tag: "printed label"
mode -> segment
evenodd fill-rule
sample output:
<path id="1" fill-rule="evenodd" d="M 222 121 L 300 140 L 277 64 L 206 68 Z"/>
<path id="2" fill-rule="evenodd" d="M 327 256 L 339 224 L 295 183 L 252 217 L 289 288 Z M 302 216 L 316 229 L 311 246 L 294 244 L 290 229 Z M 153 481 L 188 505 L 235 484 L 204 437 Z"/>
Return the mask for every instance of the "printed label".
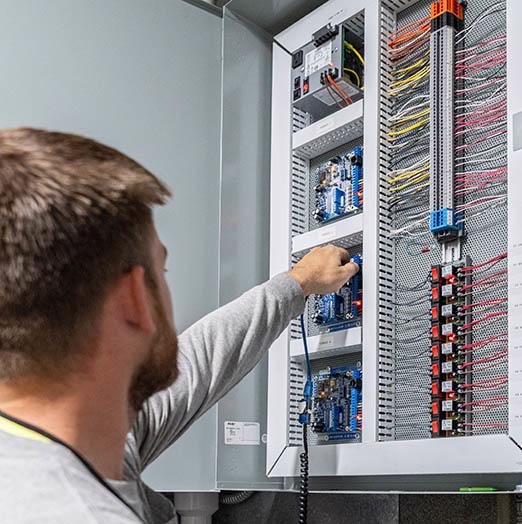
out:
<path id="1" fill-rule="evenodd" d="M 441 385 L 441 388 L 442 392 L 449 392 L 453 391 L 453 383 L 450 379 L 450 381 L 443 381 Z"/>
<path id="2" fill-rule="evenodd" d="M 260 424 L 255 422 L 224 421 L 224 443 L 227 445 L 260 445 Z"/>
<path id="3" fill-rule="evenodd" d="M 323 241 L 329 240 L 336 237 L 336 226 L 327 226 L 320 229 L 318 234 L 320 239 Z"/>
<path id="4" fill-rule="evenodd" d="M 443 343 L 441 347 L 441 352 L 446 355 L 454 353 L 453 352 L 453 344 L 451 343 Z"/>
<path id="5" fill-rule="evenodd" d="M 334 339 L 333 335 L 329 335 L 331 336 L 321 336 L 321 337 L 318 344 L 320 348 L 329 347 L 333 346 L 334 344 Z"/>
<path id="6" fill-rule="evenodd" d="M 328 118 L 321 121 L 317 124 L 317 129 L 316 136 L 319 136 L 323 134 L 334 126 L 334 120 L 331 116 L 331 118 Z"/>
<path id="7" fill-rule="evenodd" d="M 453 362 L 449 361 L 451 362 L 443 362 L 441 367 L 442 371 L 442 373 L 446 374 L 454 372 L 453 371 Z"/>
<path id="8" fill-rule="evenodd" d="M 326 68 L 331 63 L 332 57 L 332 42 L 330 41 L 329 43 L 323 46 L 318 48 L 311 51 L 305 55 L 305 72 L 304 76 L 307 77 L 321 69 Z"/>
<path id="9" fill-rule="evenodd" d="M 442 411 L 445 412 L 449 412 L 453 411 L 453 401 L 451 400 L 445 400 L 447 401 L 442 401 Z"/>
<path id="10" fill-rule="evenodd" d="M 451 419 L 443 419 L 441 425 L 442 431 L 451 431 L 453 428 L 453 420 Z"/>

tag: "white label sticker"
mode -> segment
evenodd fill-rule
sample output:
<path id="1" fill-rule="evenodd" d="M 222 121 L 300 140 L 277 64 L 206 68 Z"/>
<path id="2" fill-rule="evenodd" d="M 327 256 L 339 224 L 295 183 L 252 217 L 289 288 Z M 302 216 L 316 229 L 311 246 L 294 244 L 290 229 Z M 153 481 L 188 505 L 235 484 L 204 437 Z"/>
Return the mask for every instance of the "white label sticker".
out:
<path id="1" fill-rule="evenodd" d="M 334 339 L 333 335 L 321 335 L 319 340 L 319 344 L 318 344 L 320 348 L 331 347 L 333 347 L 334 343 Z"/>
<path id="2" fill-rule="evenodd" d="M 441 368 L 442 373 L 446 374 L 454 372 L 453 371 L 453 362 L 449 361 L 445 362 L 443 362 Z"/>
<path id="3" fill-rule="evenodd" d="M 319 136 L 323 134 L 334 126 L 334 119 L 332 118 L 325 118 L 317 124 L 316 136 Z"/>
<path id="4" fill-rule="evenodd" d="M 227 445 L 260 445 L 260 424 L 255 422 L 224 421 L 224 443 Z"/>
<path id="5" fill-rule="evenodd" d="M 448 355 L 453 353 L 453 344 L 451 343 L 443 343 L 441 348 L 442 354 Z"/>
<path id="6" fill-rule="evenodd" d="M 442 411 L 445 412 L 449 412 L 453 411 L 453 401 L 451 400 L 445 400 L 447 401 L 442 401 Z"/>
<path id="7" fill-rule="evenodd" d="M 327 226 L 320 229 L 318 234 L 321 241 L 322 240 L 323 241 L 330 240 L 336 237 L 336 233 L 337 233 L 335 224 L 330 226 Z"/>
<path id="8" fill-rule="evenodd" d="M 453 305 L 451 304 L 446 304 L 448 305 L 443 305 L 441 309 L 441 313 L 443 317 L 448 317 L 453 315 Z"/>
<path id="9" fill-rule="evenodd" d="M 452 323 L 442 324 L 442 334 L 443 336 L 447 336 L 453 333 L 453 325 Z"/>
<path id="10" fill-rule="evenodd" d="M 305 71 L 304 76 L 307 77 L 321 69 L 325 68 L 331 63 L 332 57 L 332 42 L 330 41 L 329 43 L 323 46 L 318 48 L 311 51 L 305 55 Z"/>
<path id="11" fill-rule="evenodd" d="M 453 266 L 449 265 L 450 266 L 443 266 L 442 269 L 441 274 L 443 278 L 448 278 L 452 276 L 453 274 Z"/>
<path id="12" fill-rule="evenodd" d="M 453 381 L 449 380 L 451 381 L 443 381 L 441 385 L 441 388 L 442 392 L 449 392 L 453 391 Z"/>
<path id="13" fill-rule="evenodd" d="M 441 427 L 442 431 L 451 431 L 453 428 L 453 420 L 451 419 L 443 419 L 442 422 Z"/>
<path id="14" fill-rule="evenodd" d="M 442 296 L 446 297 L 451 296 L 454 294 L 453 291 L 453 286 L 450 284 L 442 286 Z"/>

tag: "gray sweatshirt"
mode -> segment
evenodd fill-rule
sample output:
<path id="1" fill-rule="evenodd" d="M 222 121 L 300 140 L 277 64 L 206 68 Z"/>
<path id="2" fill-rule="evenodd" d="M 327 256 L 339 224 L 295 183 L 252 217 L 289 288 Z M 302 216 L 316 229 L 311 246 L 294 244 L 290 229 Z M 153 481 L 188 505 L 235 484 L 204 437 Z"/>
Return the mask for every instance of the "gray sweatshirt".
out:
<path id="1" fill-rule="evenodd" d="M 140 478 L 141 472 L 180 436 L 198 418 L 244 377 L 256 364 L 292 319 L 301 313 L 304 307 L 304 297 L 300 285 L 285 273 L 247 292 L 236 300 L 208 315 L 179 336 L 179 377 L 171 387 L 155 395 L 147 401 L 126 441 L 125 454 L 125 481 L 107 481 L 113 489 L 126 501 L 128 506 L 97 479 L 85 464 L 68 448 L 5 418 L 0 418 L 0 523 L 5 524 L 129 524 L 133 523 L 164 524 L 177 522 L 174 507 L 166 498 L 150 489 Z"/>

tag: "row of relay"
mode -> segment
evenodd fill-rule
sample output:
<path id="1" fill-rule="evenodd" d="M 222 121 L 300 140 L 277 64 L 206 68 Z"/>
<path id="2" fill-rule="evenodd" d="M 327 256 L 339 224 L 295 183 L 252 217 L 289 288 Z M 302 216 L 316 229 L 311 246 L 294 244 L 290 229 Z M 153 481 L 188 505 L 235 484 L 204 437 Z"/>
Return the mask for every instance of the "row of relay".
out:
<path id="1" fill-rule="evenodd" d="M 469 283 L 471 278 L 471 273 L 465 271 L 466 263 L 461 262 L 451 265 L 436 265 L 431 268 L 431 420 L 431 437 L 447 437 L 462 434 L 464 420 L 462 405 L 465 401 L 465 391 L 461 387 L 463 370 L 462 365 L 466 362 L 463 348 L 471 335 L 466 328 L 464 306 L 470 299 Z"/>

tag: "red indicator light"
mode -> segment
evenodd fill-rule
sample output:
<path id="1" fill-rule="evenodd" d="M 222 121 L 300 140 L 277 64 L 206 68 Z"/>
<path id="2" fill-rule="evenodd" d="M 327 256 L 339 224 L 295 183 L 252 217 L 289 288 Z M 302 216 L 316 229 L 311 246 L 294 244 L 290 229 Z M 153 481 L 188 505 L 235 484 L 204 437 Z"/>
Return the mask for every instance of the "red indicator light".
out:
<path id="1" fill-rule="evenodd" d="M 432 395 L 434 396 L 438 396 L 439 394 L 439 387 L 438 382 L 433 382 L 431 387 L 432 391 Z"/>
<path id="2" fill-rule="evenodd" d="M 432 351 L 432 357 L 434 358 L 438 358 L 439 356 L 439 346 L 435 344 L 436 345 L 433 345 L 431 349 Z"/>
<path id="3" fill-rule="evenodd" d="M 437 402 L 433 402 L 432 405 L 432 414 L 434 415 L 438 415 L 439 413 L 439 403 Z"/>

